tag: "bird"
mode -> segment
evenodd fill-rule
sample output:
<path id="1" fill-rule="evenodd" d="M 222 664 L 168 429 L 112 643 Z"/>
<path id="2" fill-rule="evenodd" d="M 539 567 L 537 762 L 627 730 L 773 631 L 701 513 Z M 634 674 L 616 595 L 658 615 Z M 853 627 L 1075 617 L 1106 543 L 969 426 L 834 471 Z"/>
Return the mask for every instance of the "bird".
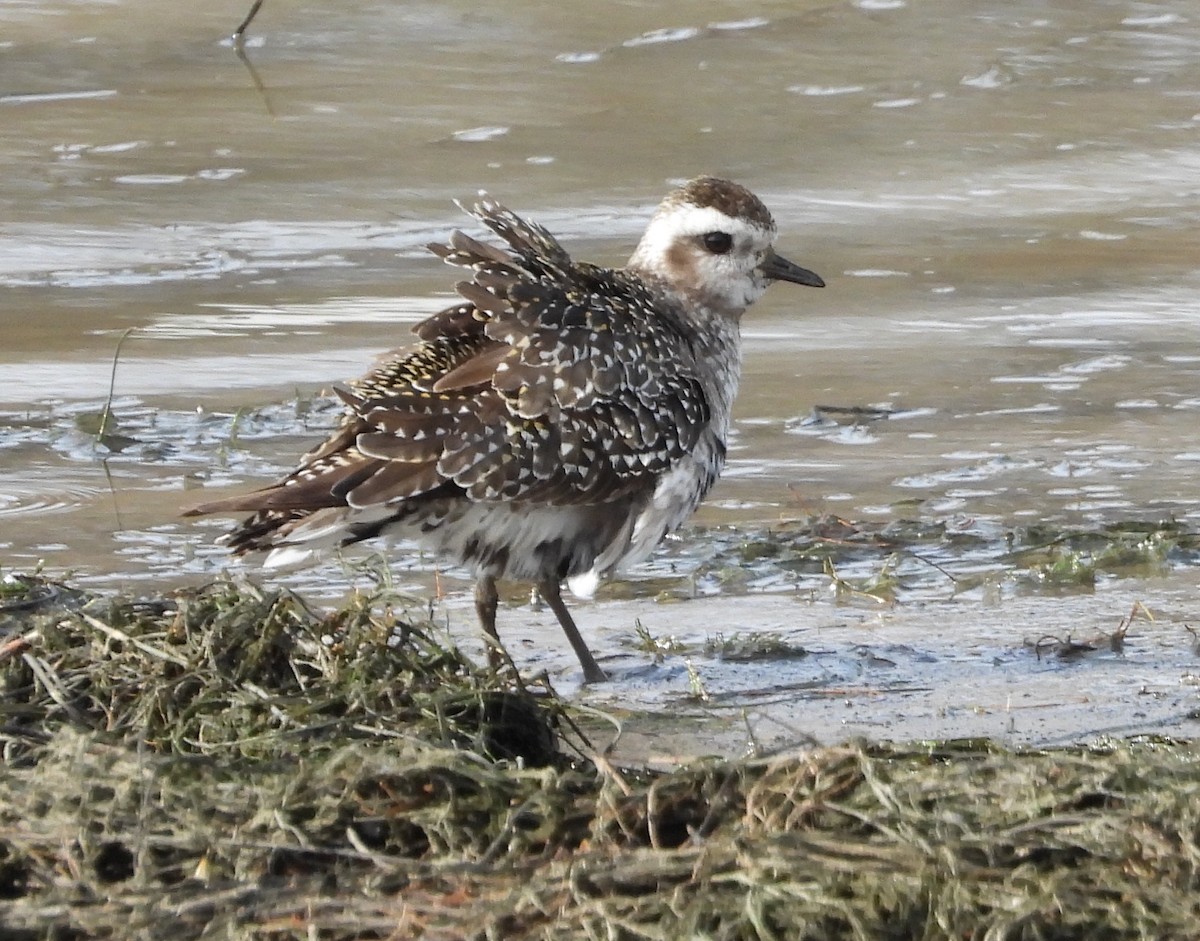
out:
<path id="1" fill-rule="evenodd" d="M 585 684 L 607 679 L 562 600 L 563 581 L 580 597 L 591 597 L 604 577 L 644 559 L 694 512 L 723 469 L 741 363 L 740 320 L 774 280 L 824 288 L 822 278 L 775 252 L 777 228 L 770 211 L 748 188 L 729 180 L 701 175 L 672 190 L 657 207 L 625 267 L 604 267 L 574 260 L 550 232 L 485 196 L 463 209 L 503 244 L 480 240 L 459 230 L 428 250 L 465 274 L 455 285 L 457 302 L 413 326 L 416 341 L 336 392 L 345 408 L 337 429 L 281 480 L 249 493 L 194 506 L 185 515 L 249 513 L 222 541 L 237 555 L 267 551 L 266 566 L 306 561 L 321 550 L 382 536 L 406 537 L 475 575 L 474 605 L 491 652 L 502 650 L 496 626 L 499 579 L 531 583 L 554 613 L 581 665 Z"/>

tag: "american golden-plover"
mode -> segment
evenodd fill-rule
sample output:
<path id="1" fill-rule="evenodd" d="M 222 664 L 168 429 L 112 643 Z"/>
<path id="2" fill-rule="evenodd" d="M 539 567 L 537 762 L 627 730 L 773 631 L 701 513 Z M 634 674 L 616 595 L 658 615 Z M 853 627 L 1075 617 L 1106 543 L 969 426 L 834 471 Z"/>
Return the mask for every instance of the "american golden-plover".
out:
<path id="1" fill-rule="evenodd" d="M 261 490 L 195 507 L 188 514 L 252 512 L 225 540 L 235 553 L 268 550 L 267 565 L 291 563 L 318 550 L 388 534 L 410 538 L 476 575 L 475 607 L 484 630 L 496 644 L 497 578 L 532 582 L 556 615 L 582 666 L 587 683 L 605 679 L 562 600 L 561 584 L 586 597 L 617 567 L 641 560 L 690 516 L 722 471 L 741 362 L 740 317 L 776 279 L 821 288 L 820 277 L 774 253 L 776 226 L 765 205 L 747 189 L 727 180 L 700 176 L 672 192 L 660 204 L 626 267 L 605 268 L 574 261 L 550 233 L 486 198 L 467 210 L 506 244 L 503 249 L 457 232 L 429 249 L 470 276 L 455 286 L 461 301 L 416 325 L 417 342 L 339 392 L 347 408 L 339 428 L 286 478 Z"/>

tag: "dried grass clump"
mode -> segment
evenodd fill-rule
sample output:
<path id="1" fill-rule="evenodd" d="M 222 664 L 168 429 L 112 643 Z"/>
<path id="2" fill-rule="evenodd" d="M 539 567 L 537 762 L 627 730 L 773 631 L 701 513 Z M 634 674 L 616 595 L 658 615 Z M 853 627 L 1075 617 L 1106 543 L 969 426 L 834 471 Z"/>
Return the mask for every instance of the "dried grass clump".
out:
<path id="1" fill-rule="evenodd" d="M 541 704 L 523 689 L 513 694 L 505 675 L 475 667 L 429 623 L 412 623 L 396 616 L 396 600 L 387 593 L 356 594 L 343 608 L 328 614 L 312 610 L 292 591 L 263 589 L 246 581 L 225 580 L 151 601 L 84 599 L 78 593 L 54 592 L 29 613 L 22 628 L 0 645 L 0 743 L 9 762 L 61 725 L 96 732 L 100 741 L 133 745 L 153 752 L 221 757 L 225 760 L 284 758 L 334 748 L 350 740 L 412 735 L 447 746 L 469 745 L 495 758 L 522 756 L 536 765 L 550 760 L 556 748 Z M 45 582 L 30 581 L 30 594 L 45 599 Z"/>
<path id="2" fill-rule="evenodd" d="M 512 686 L 511 677 L 473 668 L 452 648 L 437 646 L 427 625 L 402 627 L 384 598 L 359 598 L 331 616 L 314 613 L 293 596 L 229 582 L 154 604 L 64 604 L 0 643 L 4 749 L 0 784 L 0 937 L 22 939 L 435 939 L 1078 939 L 1194 939 L 1200 919 L 1200 750 L 1187 743 L 1144 741 L 1090 749 L 1011 752 L 978 742 L 920 746 L 855 745 L 742 761 L 706 761 L 668 774 L 616 770 L 601 756 L 571 758 L 554 749 L 553 702 Z"/>

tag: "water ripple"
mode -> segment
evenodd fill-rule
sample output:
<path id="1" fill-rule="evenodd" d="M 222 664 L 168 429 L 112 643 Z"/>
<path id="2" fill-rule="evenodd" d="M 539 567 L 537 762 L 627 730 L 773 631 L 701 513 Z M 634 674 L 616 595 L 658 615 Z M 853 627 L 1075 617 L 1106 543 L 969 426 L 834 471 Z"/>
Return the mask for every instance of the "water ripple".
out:
<path id="1" fill-rule="evenodd" d="M 81 486 L 63 486 L 57 482 L 49 487 L 38 487 L 10 479 L 0 478 L 0 518 L 11 518 L 32 514 L 40 515 L 69 512 L 92 503 L 102 491 L 98 489 Z"/>

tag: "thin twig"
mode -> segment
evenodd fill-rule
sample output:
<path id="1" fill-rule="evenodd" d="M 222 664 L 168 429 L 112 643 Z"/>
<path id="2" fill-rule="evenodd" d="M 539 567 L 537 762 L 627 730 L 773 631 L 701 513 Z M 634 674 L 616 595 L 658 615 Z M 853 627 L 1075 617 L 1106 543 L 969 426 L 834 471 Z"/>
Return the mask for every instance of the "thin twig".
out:
<path id="1" fill-rule="evenodd" d="M 96 443 L 101 443 L 110 433 L 110 427 L 114 422 L 112 411 L 112 404 L 115 393 L 117 370 L 121 349 L 128 337 L 136 331 L 138 327 L 131 327 L 123 332 L 115 348 L 110 378 L 110 386 L 105 404 L 101 414 L 101 419 L 95 437 Z"/>
<path id="2" fill-rule="evenodd" d="M 245 18 L 233 33 L 231 38 L 234 43 L 236 48 L 240 50 L 244 42 L 244 36 L 245 32 L 258 13 L 264 1 L 265 0 L 254 0 L 250 10 Z"/>
<path id="3" fill-rule="evenodd" d="M 606 756 L 597 752 L 590 756 L 599 771 L 615 783 L 625 797 L 633 796 L 633 789 Z"/>
<path id="4" fill-rule="evenodd" d="M 905 550 L 900 550 L 912 558 L 933 568 L 939 572 L 952 582 L 957 587 L 960 580 L 943 566 L 925 557 L 910 549 Z"/>

